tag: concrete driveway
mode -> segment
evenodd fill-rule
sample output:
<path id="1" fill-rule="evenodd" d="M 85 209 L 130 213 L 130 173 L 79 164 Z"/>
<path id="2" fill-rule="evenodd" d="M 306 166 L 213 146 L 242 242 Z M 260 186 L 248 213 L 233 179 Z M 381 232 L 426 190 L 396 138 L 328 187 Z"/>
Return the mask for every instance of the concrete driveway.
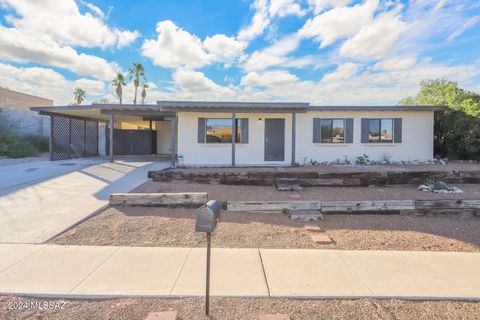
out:
<path id="1" fill-rule="evenodd" d="M 113 192 L 127 192 L 139 185 L 147 180 L 147 171 L 164 169 L 169 167 L 169 162 L 165 161 L 157 162 L 159 158 L 139 157 L 125 157 L 111 163 L 101 158 L 88 158 L 59 161 L 41 161 L 0 167 L 0 231 L 0 243 L 42 243 L 108 205 L 108 197 Z"/>

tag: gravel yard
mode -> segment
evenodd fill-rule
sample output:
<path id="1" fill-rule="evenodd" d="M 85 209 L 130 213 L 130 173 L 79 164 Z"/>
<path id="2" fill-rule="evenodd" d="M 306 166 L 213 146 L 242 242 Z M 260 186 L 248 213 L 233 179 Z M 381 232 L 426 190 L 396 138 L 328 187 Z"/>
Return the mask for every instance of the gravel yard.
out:
<path id="1" fill-rule="evenodd" d="M 210 320 L 257 320 L 260 314 L 275 313 L 284 313 L 290 315 L 292 320 L 343 319 L 396 319 L 478 319 L 480 312 L 480 303 L 455 301 L 410 301 L 393 299 L 389 300 L 360 299 L 354 300 L 313 300 L 238 298 L 212 298 L 210 308 Z M 47 319 L 52 320 L 81 319 L 113 319 L 120 320 L 145 319 L 149 312 L 177 310 L 179 320 L 191 320 L 206 319 L 203 313 L 204 302 L 202 298 L 165 299 L 151 298 L 132 298 L 97 300 L 76 300 L 42 299 L 24 297 L 2 296 L 0 300 L 0 319 Z M 7 310 L 8 306 L 14 303 L 33 303 L 40 303 L 46 302 L 59 302 L 58 306 L 63 305 L 65 309 L 41 310 Z"/>
<path id="2" fill-rule="evenodd" d="M 375 187 L 308 187 L 299 192 L 278 192 L 274 186 L 245 186 L 210 184 L 201 184 L 181 182 L 158 182 L 148 181 L 135 189 L 131 192 L 147 193 L 158 192 L 208 192 L 209 199 L 222 200 L 245 200 L 256 201 L 261 200 L 265 201 L 270 200 L 378 200 L 419 200 L 423 199 L 427 200 L 434 199 L 480 199 L 480 184 L 456 184 L 464 193 L 453 194 L 442 194 L 418 191 L 415 186 L 397 186 Z"/>
<path id="3" fill-rule="evenodd" d="M 221 221 L 212 238 L 214 247 L 246 248 L 307 248 L 369 250 L 403 250 L 480 252 L 480 218 L 436 217 L 428 217 L 389 215 L 327 215 L 324 220 L 317 222 L 336 243 L 329 245 L 318 245 L 313 242 L 308 232 L 303 229 L 304 222 L 291 221 L 287 215 L 279 213 L 252 213 L 223 211 Z M 50 241 L 55 244 L 82 245 L 104 245 L 201 247 L 205 246 L 205 235 L 194 232 L 196 209 L 180 209 L 133 207 L 111 207 Z"/>

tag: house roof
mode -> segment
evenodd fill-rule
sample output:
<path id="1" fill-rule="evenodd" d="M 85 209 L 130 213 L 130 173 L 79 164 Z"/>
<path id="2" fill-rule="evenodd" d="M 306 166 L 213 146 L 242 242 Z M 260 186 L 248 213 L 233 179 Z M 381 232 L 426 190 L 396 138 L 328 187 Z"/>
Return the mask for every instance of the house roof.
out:
<path id="1" fill-rule="evenodd" d="M 41 106 L 29 108 L 32 110 L 47 115 L 62 115 L 72 117 L 87 118 L 104 121 L 108 121 L 110 114 L 114 113 L 117 120 L 123 120 L 136 118 L 159 117 L 169 117 L 174 116 L 176 112 L 221 112 L 276 113 L 304 113 L 308 111 L 415 111 L 436 111 L 445 110 L 445 107 L 431 106 L 312 106 L 308 103 L 294 102 L 226 102 L 214 101 L 210 102 L 206 101 L 158 101 L 157 104 L 98 104 L 74 106 Z"/>
<path id="2" fill-rule="evenodd" d="M 253 112 L 306 112 L 309 106 L 309 103 L 297 102 L 232 102 L 210 101 L 158 101 L 156 104 L 166 111 L 195 112 L 246 112 L 244 111 Z"/>
<path id="3" fill-rule="evenodd" d="M 439 111 L 447 109 L 445 106 L 406 106 L 398 105 L 396 106 L 310 106 L 307 110 L 330 111 Z"/>

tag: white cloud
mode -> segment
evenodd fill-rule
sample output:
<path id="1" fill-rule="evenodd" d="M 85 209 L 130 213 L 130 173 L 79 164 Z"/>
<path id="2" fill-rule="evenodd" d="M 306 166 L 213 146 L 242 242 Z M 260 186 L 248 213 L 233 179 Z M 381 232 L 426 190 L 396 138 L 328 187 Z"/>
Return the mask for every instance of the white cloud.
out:
<path id="1" fill-rule="evenodd" d="M 307 1 L 314 13 L 314 14 L 318 14 L 323 11 L 327 9 L 338 7 L 344 7 L 349 4 L 352 0 L 307 0 Z"/>
<path id="2" fill-rule="evenodd" d="M 476 16 L 474 16 L 470 18 L 459 28 L 449 35 L 448 39 L 450 41 L 456 38 L 462 34 L 469 29 L 470 29 L 480 22 L 480 15 Z"/>
<path id="3" fill-rule="evenodd" d="M 358 31 L 365 25 L 372 20 L 374 12 L 378 5 L 378 0 L 366 0 L 365 3 L 356 5 L 351 7 L 338 7 L 325 12 L 307 21 L 303 27 L 299 31 L 299 35 L 306 38 L 312 38 L 321 43 L 321 47 L 327 46 L 342 38 L 354 35 Z"/>
<path id="4" fill-rule="evenodd" d="M 271 17 L 276 17 L 274 16 L 283 17 L 290 15 L 293 15 L 301 17 L 305 15 L 306 14 L 306 10 L 302 9 L 300 5 L 293 0 L 271 0 L 269 11 Z"/>
<path id="5" fill-rule="evenodd" d="M 383 60 L 373 65 L 372 69 L 375 70 L 380 70 L 391 71 L 408 69 L 416 64 L 416 58 L 413 56 L 408 56 L 404 57 L 395 57 Z"/>
<path id="6" fill-rule="evenodd" d="M 52 99 L 56 105 L 61 105 L 73 102 L 73 88 L 80 87 L 87 91 L 87 96 L 99 96 L 104 95 L 105 83 L 101 81 L 82 78 L 72 81 L 67 79 L 57 72 L 49 68 L 31 67 L 16 67 L 8 64 L 0 63 L 0 85 L 14 90 Z"/>
<path id="7" fill-rule="evenodd" d="M 286 71 L 270 71 L 262 73 L 251 72 L 246 75 L 241 79 L 240 84 L 246 87 L 255 87 L 259 86 L 274 87 L 287 86 L 292 83 L 296 82 L 300 79 L 298 77 Z"/>
<path id="8" fill-rule="evenodd" d="M 238 33 L 237 38 L 241 41 L 250 41 L 262 34 L 267 27 L 270 23 L 270 19 L 268 9 L 268 0 L 254 0 L 251 6 L 256 11 L 249 25 L 241 29 Z"/>
<path id="9" fill-rule="evenodd" d="M 353 75 L 357 73 L 359 66 L 358 64 L 350 63 L 350 62 L 338 66 L 335 71 L 324 76 L 322 80 L 322 81 L 327 82 L 329 82 L 341 80 L 346 80 L 350 79 Z"/>
<path id="10" fill-rule="evenodd" d="M 244 68 L 248 71 L 259 70 L 263 70 L 268 68 L 272 66 L 284 64 L 288 62 L 289 60 L 287 56 L 290 53 L 294 51 L 298 48 L 300 41 L 299 37 L 295 34 L 284 37 L 265 49 L 252 53 L 250 57 L 245 61 Z"/>
<path id="11" fill-rule="evenodd" d="M 222 34 L 217 34 L 211 37 L 207 37 L 204 41 L 204 47 L 213 55 L 213 59 L 224 62 L 230 62 L 239 57 L 243 54 L 243 51 L 246 47 L 246 43 L 237 40 L 233 37 L 229 37 Z"/>
<path id="12" fill-rule="evenodd" d="M 218 85 L 201 72 L 180 68 L 173 73 L 173 79 L 180 88 L 182 97 L 195 97 L 210 100 L 218 98 L 233 97 L 235 93 L 232 89 Z"/>
<path id="13" fill-rule="evenodd" d="M 395 11 L 384 13 L 370 23 L 362 27 L 360 31 L 351 38 L 346 41 L 342 46 L 340 50 L 340 55 L 356 58 L 376 58 L 381 57 L 392 49 L 393 46 L 403 32 L 405 32 L 409 27 L 407 24 L 400 20 Z"/>
<path id="14" fill-rule="evenodd" d="M 185 66 L 190 67 L 201 67 L 211 62 L 211 58 L 203 48 L 202 42 L 197 36 L 193 35 L 179 27 L 169 20 L 165 20 L 157 24 L 156 29 L 158 36 L 157 40 L 151 39 L 145 40 L 141 49 L 142 55 L 151 58 L 154 64 L 168 68 L 173 68 Z"/>
<path id="15" fill-rule="evenodd" d="M 121 48 L 133 42 L 140 34 L 136 31 L 124 31 L 117 28 L 112 28 L 105 24 L 103 12 L 97 7 L 91 4 L 88 4 L 89 9 L 95 11 L 94 15 L 89 12 L 82 14 L 74 0 L 64 0 L 60 1 L 52 0 L 39 0 L 35 1 L 21 0 L 0 0 L 3 5 L 13 8 L 18 16 L 9 15 L 8 21 L 16 28 L 28 34 L 37 36 L 48 35 L 55 41 L 68 45 L 86 47 L 100 47 L 104 48 L 113 46 Z"/>
<path id="16" fill-rule="evenodd" d="M 104 59 L 96 56 L 79 53 L 71 47 L 66 45 L 61 45 L 53 40 L 48 35 L 38 36 L 24 32 L 15 28 L 7 28 L 0 25 L 0 59 L 24 63 L 29 62 L 34 62 L 62 68 L 83 75 L 94 77 L 98 79 L 107 80 L 112 78 L 117 68 L 117 64 L 108 62 Z"/>

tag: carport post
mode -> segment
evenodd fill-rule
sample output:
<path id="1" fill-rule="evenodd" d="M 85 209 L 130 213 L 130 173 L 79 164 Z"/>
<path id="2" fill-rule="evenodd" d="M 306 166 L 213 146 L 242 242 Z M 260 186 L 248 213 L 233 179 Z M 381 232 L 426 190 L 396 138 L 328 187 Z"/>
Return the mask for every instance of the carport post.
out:
<path id="1" fill-rule="evenodd" d="M 176 115 L 172 118 L 171 123 L 171 166 L 174 167 L 176 162 L 176 156 L 175 158 L 176 150 L 176 133 L 177 117 L 177 113 L 174 114 Z"/>
<path id="2" fill-rule="evenodd" d="M 235 164 L 235 151 L 236 133 L 236 113 L 234 112 L 232 112 L 232 149 L 231 164 L 234 168 Z"/>
<path id="3" fill-rule="evenodd" d="M 291 161 L 291 165 L 294 166 L 296 162 L 295 159 L 296 140 L 296 113 L 293 112 L 292 115 L 292 142 L 291 144 L 292 148 Z"/>
<path id="4" fill-rule="evenodd" d="M 114 113 L 110 114 L 109 127 L 109 150 L 110 162 L 112 163 L 114 162 L 113 151 L 113 141 L 114 123 L 114 116 L 113 114 Z"/>

